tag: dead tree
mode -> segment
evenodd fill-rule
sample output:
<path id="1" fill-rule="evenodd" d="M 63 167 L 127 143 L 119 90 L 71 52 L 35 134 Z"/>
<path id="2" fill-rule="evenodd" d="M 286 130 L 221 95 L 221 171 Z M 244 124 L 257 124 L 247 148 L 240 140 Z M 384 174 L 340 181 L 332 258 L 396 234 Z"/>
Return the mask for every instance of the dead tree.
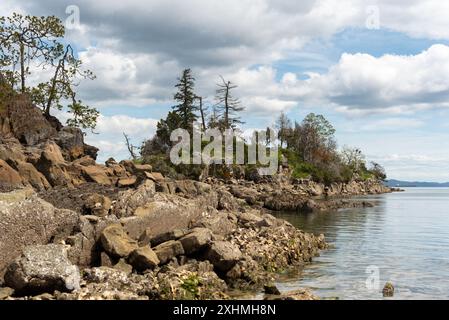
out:
<path id="1" fill-rule="evenodd" d="M 217 105 L 218 110 L 222 112 L 222 130 L 230 129 L 234 129 L 238 124 L 243 124 L 239 117 L 235 114 L 242 111 L 245 109 L 241 105 L 240 101 L 232 95 L 232 90 L 238 87 L 229 81 L 225 81 L 223 77 L 220 76 L 222 83 L 217 85 L 216 95 Z"/>
<path id="2" fill-rule="evenodd" d="M 139 149 L 131 143 L 129 138 L 127 134 L 125 133 L 123 133 L 125 140 L 126 145 L 129 153 L 132 159 L 135 160 L 138 158 L 136 154 L 136 150 Z"/>

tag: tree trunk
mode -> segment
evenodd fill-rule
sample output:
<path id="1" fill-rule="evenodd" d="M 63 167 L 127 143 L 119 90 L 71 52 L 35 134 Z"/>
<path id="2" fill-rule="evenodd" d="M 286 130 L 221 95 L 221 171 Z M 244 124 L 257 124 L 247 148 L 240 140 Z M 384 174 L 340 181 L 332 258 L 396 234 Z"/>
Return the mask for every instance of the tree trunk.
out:
<path id="1" fill-rule="evenodd" d="M 25 56 L 24 58 L 25 53 L 25 49 L 23 43 L 21 43 L 20 46 L 20 55 L 21 73 L 21 92 L 24 93 L 25 93 L 26 89 L 25 88 Z"/>
<path id="2" fill-rule="evenodd" d="M 226 86 L 225 99 L 225 129 L 229 129 L 230 128 L 229 119 L 229 107 L 228 103 L 229 93 L 230 82 L 228 82 Z"/>
<path id="3" fill-rule="evenodd" d="M 204 113 L 203 106 L 203 101 L 202 97 L 198 97 L 198 98 L 200 102 L 200 111 L 202 122 L 203 131 L 206 131 L 206 126 Z"/>

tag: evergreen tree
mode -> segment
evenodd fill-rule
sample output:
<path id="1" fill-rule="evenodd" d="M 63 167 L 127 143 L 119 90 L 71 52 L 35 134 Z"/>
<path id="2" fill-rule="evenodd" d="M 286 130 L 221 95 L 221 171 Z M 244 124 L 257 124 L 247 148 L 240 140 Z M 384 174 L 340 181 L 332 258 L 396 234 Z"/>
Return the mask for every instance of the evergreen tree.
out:
<path id="1" fill-rule="evenodd" d="M 178 79 L 178 83 L 175 87 L 179 90 L 178 91 L 173 98 L 179 103 L 173 107 L 173 111 L 180 117 L 179 127 L 187 130 L 192 133 L 193 129 L 193 124 L 198 118 L 195 113 L 198 109 L 195 105 L 196 96 L 194 92 L 194 83 L 195 79 L 192 75 L 191 69 L 185 69 L 182 74 L 182 76 Z"/>

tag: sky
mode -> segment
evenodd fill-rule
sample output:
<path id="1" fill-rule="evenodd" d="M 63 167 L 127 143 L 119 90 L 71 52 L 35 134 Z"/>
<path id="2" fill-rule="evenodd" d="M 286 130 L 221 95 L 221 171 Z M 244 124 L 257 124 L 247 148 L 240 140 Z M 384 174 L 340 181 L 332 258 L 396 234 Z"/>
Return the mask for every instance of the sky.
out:
<path id="1" fill-rule="evenodd" d="M 100 161 L 112 156 L 120 160 L 128 157 L 122 133 L 126 132 L 136 144 L 154 135 L 156 122 L 165 116 L 173 104 L 176 80 L 184 68 L 191 68 L 196 79 L 196 89 L 209 105 L 214 104 L 215 89 L 220 75 L 238 85 L 235 94 L 246 108 L 242 117 L 245 122 L 244 129 L 260 129 L 273 125 L 277 115 L 283 110 L 291 119 L 300 121 L 310 112 L 322 114 L 334 124 L 339 147 L 346 145 L 362 149 L 368 160 L 378 162 L 386 168 L 390 179 L 449 182 L 449 2 L 437 0 L 397 0 L 237 0 L 126 0 L 77 0 L 0 0 L 0 15 L 8 15 L 14 12 L 37 15 L 57 15 L 67 24 L 67 39 L 76 49 L 85 66 L 96 74 L 97 80 L 81 83 L 78 97 L 101 112 L 96 133 L 87 135 L 87 142 L 100 148 Z"/>

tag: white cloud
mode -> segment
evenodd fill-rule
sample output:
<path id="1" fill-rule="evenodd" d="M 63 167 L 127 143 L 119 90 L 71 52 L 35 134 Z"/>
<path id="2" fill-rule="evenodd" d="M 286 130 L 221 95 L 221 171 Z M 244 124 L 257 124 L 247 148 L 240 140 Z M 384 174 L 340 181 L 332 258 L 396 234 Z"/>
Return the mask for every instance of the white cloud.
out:
<path id="1" fill-rule="evenodd" d="M 299 84 L 308 88 L 307 98 L 326 101 L 340 108 L 339 110 L 349 112 L 353 110 L 357 111 L 402 113 L 401 112 L 449 106 L 449 83 L 446 78 L 449 71 L 449 47 L 442 45 L 433 45 L 427 50 L 415 56 L 407 56 L 387 55 L 377 58 L 367 54 L 344 54 L 336 65 L 330 68 L 327 74 L 315 75 Z"/>
<path id="2" fill-rule="evenodd" d="M 76 4 L 80 7 L 82 31 L 68 31 L 69 38 L 74 39 L 85 48 L 81 55 L 86 64 L 99 76 L 97 80 L 81 87 L 83 96 L 93 105 L 103 107 L 113 104 L 146 106 L 157 101 L 171 100 L 174 79 L 184 67 L 192 67 L 198 79 L 198 91 L 203 95 L 213 96 L 215 80 L 220 73 L 239 85 L 238 94 L 246 99 L 249 111 L 269 112 L 288 109 L 298 100 L 306 99 L 310 103 L 332 103 L 338 111 L 359 114 L 385 112 L 401 114 L 412 109 L 423 109 L 446 103 L 447 93 L 448 49 L 443 46 L 434 46 L 421 55 L 410 57 L 387 56 L 376 58 L 365 54 L 343 55 L 339 63 L 323 75 L 311 74 L 309 81 L 300 81 L 292 72 L 281 75 L 281 81 L 276 81 L 276 71 L 270 66 L 275 62 L 298 54 L 298 50 L 310 39 L 327 38 L 347 27 L 365 27 L 368 16 L 366 10 L 373 2 L 363 0 L 326 0 L 288 1 L 256 0 L 208 1 L 154 0 L 150 2 L 131 0 L 126 2 L 101 0 L 93 1 L 81 0 Z M 432 0 L 423 1 L 413 0 L 406 5 L 401 1 L 378 0 L 374 3 L 379 9 L 380 27 L 404 32 L 412 36 L 449 39 L 448 3 Z M 69 0 L 19 1 L 7 0 L 1 4 L 4 8 L 21 7 L 34 14 L 58 14 L 65 19 L 65 8 L 73 3 Z M 265 66 L 252 70 L 255 65 Z"/>
<path id="3" fill-rule="evenodd" d="M 82 94 L 85 98 L 99 106 L 121 105 L 125 104 L 135 106 L 144 106 L 158 101 L 167 99 L 171 93 L 171 87 L 168 83 L 177 72 L 179 68 L 176 62 L 172 61 L 158 61 L 157 57 L 150 54 L 122 54 L 109 50 L 104 50 L 90 47 L 80 53 L 80 57 L 83 62 L 85 67 L 93 71 L 97 78 L 93 81 L 84 81 L 81 86 Z"/>
<path id="4" fill-rule="evenodd" d="M 371 159 L 380 163 L 386 167 L 389 178 L 412 181 L 424 181 L 447 182 L 449 181 L 449 174 L 448 170 L 449 166 L 449 157 L 420 154 L 392 154 L 388 155 L 382 155 L 370 156 Z"/>
<path id="5" fill-rule="evenodd" d="M 449 7 L 449 2 L 438 0 L 410 0 L 405 3 L 401 0 L 378 0 L 376 2 L 380 11 L 380 23 L 381 27 L 386 28 L 405 33 L 413 37 L 440 39 L 449 39 L 449 21 L 448 17 Z M 367 1 L 360 0 L 366 4 Z"/>
<path id="6" fill-rule="evenodd" d="M 95 130 L 97 134 L 89 133 L 86 139 L 86 143 L 94 145 L 100 149 L 99 157 L 99 161 L 105 161 L 108 157 L 113 157 L 117 160 L 127 159 L 129 156 L 125 143 L 123 133 L 126 133 L 130 138 L 133 144 L 140 148 L 142 142 L 154 135 L 156 128 L 157 120 L 151 119 L 141 119 L 123 115 L 105 116 L 101 115 L 98 120 L 97 126 Z"/>

